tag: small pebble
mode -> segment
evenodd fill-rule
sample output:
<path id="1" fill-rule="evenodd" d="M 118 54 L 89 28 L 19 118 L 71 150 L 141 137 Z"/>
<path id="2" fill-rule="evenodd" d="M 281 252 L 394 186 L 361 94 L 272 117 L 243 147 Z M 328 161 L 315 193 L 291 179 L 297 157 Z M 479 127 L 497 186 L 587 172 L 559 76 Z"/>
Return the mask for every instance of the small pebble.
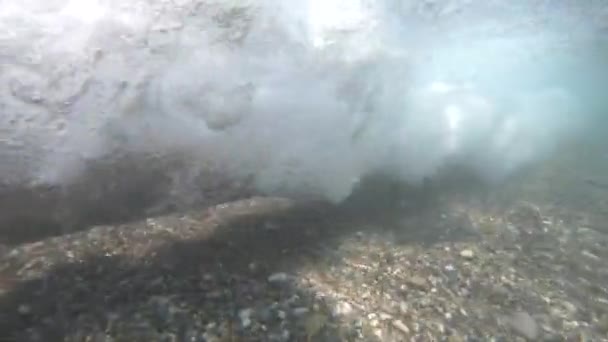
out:
<path id="1" fill-rule="evenodd" d="M 387 320 L 391 319 L 392 317 L 392 315 L 382 312 L 379 315 L 380 320 L 386 321 Z"/>
<path id="2" fill-rule="evenodd" d="M 409 307 L 407 303 L 403 301 L 399 303 L 399 310 L 401 314 L 407 314 L 409 311 Z"/>
<path id="3" fill-rule="evenodd" d="M 425 278 L 418 276 L 413 276 L 407 279 L 407 284 L 411 287 L 420 290 L 426 290 L 428 286 L 427 280 Z"/>
<path id="4" fill-rule="evenodd" d="M 243 328 L 248 328 L 251 324 L 251 316 L 253 312 L 253 310 L 251 309 L 244 309 L 238 312 L 240 313 L 238 314 L 241 321 L 241 324 Z"/>
<path id="5" fill-rule="evenodd" d="M 587 250 L 583 250 L 580 254 L 591 260 L 596 261 L 601 261 L 601 258 L 591 252 Z"/>
<path id="6" fill-rule="evenodd" d="M 303 316 L 309 313 L 311 311 L 307 308 L 303 307 L 298 307 L 300 308 L 295 308 L 293 311 L 294 316 L 299 317 Z"/>
<path id="7" fill-rule="evenodd" d="M 204 340 L 205 341 L 220 341 L 220 336 L 219 338 L 216 334 L 208 332 L 204 332 L 202 335 L 202 337 Z"/>
<path id="8" fill-rule="evenodd" d="M 411 334 L 410 333 L 410 329 L 400 320 L 396 320 L 392 322 L 393 327 L 394 327 L 403 333 L 407 335 Z"/>
<path id="9" fill-rule="evenodd" d="M 597 324 L 598 329 L 604 333 L 608 334 L 608 315 L 601 315 L 603 316 L 599 317 Z"/>
<path id="10" fill-rule="evenodd" d="M 377 328 L 373 330 L 373 333 L 378 339 L 383 340 L 383 331 L 381 329 Z"/>
<path id="11" fill-rule="evenodd" d="M 337 316 L 346 316 L 352 313 L 353 311 L 352 305 L 347 302 L 340 302 L 335 306 L 334 311 L 334 315 Z"/>
<path id="12" fill-rule="evenodd" d="M 561 303 L 564 308 L 570 315 L 574 315 L 578 310 L 576 306 L 569 302 L 565 301 Z"/>
<path id="13" fill-rule="evenodd" d="M 278 272 L 280 273 L 275 273 L 269 276 L 268 278 L 268 282 L 273 283 L 283 283 L 287 281 L 288 281 L 289 277 L 286 273 Z"/>
<path id="14" fill-rule="evenodd" d="M 526 312 L 521 311 L 515 313 L 509 317 L 508 317 L 507 321 L 510 327 L 516 332 L 529 340 L 535 340 L 538 338 L 539 332 L 538 324 L 537 323 L 532 316 L 531 316 Z"/>
<path id="15" fill-rule="evenodd" d="M 21 315 L 27 315 L 31 313 L 31 309 L 28 305 L 22 304 L 18 306 L 18 313 Z"/>
<path id="16" fill-rule="evenodd" d="M 491 292 L 488 296 L 488 299 L 491 303 L 496 304 L 501 304 L 506 302 L 510 298 L 510 294 L 509 290 L 505 287 L 501 285 L 496 285 L 492 287 Z"/>
<path id="17" fill-rule="evenodd" d="M 465 249 L 460 252 L 460 256 L 466 259 L 472 259 L 474 257 L 474 253 L 473 250 L 469 249 Z"/>

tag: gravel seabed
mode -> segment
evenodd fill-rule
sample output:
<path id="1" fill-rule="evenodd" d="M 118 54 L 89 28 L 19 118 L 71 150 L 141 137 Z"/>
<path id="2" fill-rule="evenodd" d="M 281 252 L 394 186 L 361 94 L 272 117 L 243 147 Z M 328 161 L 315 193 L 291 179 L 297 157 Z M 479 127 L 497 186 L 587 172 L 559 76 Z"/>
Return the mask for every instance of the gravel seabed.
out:
<path id="1" fill-rule="evenodd" d="M 601 171 L 593 178 L 568 173 L 569 168 L 549 163 L 526 182 L 484 193 L 437 189 L 381 201 L 363 201 L 344 209 L 307 208 L 300 210 L 287 200 L 257 197 L 212 208 L 143 219 L 117 225 L 101 226 L 40 241 L 5 247 L 0 262 L 0 340 L 13 341 L 526 341 L 608 341 L 608 233 L 601 177 Z M 559 200 L 548 191 L 576 194 L 566 190 L 568 186 L 586 187 L 587 204 L 581 207 L 578 200 Z M 555 173 L 564 179 L 555 184 Z"/>

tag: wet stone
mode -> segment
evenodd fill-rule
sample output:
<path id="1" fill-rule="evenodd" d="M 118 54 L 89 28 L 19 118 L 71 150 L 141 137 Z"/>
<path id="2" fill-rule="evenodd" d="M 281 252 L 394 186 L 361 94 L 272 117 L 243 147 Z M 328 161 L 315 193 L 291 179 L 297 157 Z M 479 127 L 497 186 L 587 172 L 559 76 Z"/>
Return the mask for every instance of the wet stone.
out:
<path id="1" fill-rule="evenodd" d="M 425 291 L 428 289 L 429 285 L 426 279 L 422 277 L 418 276 L 411 276 L 413 277 L 409 277 L 406 281 L 406 283 L 408 286 L 418 290 Z"/>
<path id="2" fill-rule="evenodd" d="M 510 327 L 517 333 L 523 337 L 529 340 L 536 340 L 540 334 L 538 325 L 534 318 L 526 312 L 520 311 L 514 313 L 507 318 L 507 322 Z"/>

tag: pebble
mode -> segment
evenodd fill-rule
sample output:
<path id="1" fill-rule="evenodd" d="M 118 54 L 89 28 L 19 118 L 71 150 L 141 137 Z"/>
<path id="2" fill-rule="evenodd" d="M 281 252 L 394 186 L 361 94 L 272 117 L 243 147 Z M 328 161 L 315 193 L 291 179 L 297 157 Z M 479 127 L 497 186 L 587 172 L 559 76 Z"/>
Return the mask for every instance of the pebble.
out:
<path id="1" fill-rule="evenodd" d="M 335 306 L 334 311 L 334 315 L 337 316 L 346 316 L 352 313 L 353 311 L 352 305 L 347 302 L 340 302 Z"/>
<path id="2" fill-rule="evenodd" d="M 27 315 L 31 313 L 31 309 L 28 305 L 22 304 L 18 306 L 18 313 L 21 315 Z"/>
<path id="3" fill-rule="evenodd" d="M 293 296 L 288 299 L 284 302 L 287 305 L 292 305 L 301 299 L 300 298 L 297 294 L 294 294 Z"/>
<path id="4" fill-rule="evenodd" d="M 583 250 L 580 254 L 591 260 L 596 261 L 601 261 L 601 258 L 591 252 L 587 250 Z"/>
<path id="5" fill-rule="evenodd" d="M 510 295 L 510 294 L 509 290 L 505 287 L 501 285 L 495 285 L 496 286 L 493 286 L 490 295 L 489 293 L 488 299 L 491 303 L 496 304 L 500 304 L 504 303 L 509 299 Z"/>
<path id="6" fill-rule="evenodd" d="M 598 329 L 604 333 L 608 334 L 608 315 L 602 315 L 598 320 L 597 325 Z"/>
<path id="7" fill-rule="evenodd" d="M 279 273 L 275 273 L 269 276 L 268 278 L 268 282 L 273 283 L 283 283 L 287 281 L 288 281 L 289 277 L 286 273 L 280 272 Z"/>
<path id="8" fill-rule="evenodd" d="M 407 302 L 403 301 L 402 300 L 399 304 L 399 312 L 402 314 L 408 314 L 409 312 L 409 306 Z"/>
<path id="9" fill-rule="evenodd" d="M 443 335 L 445 334 L 446 330 L 445 326 L 441 323 L 437 322 L 435 325 L 436 328 L 439 333 Z"/>
<path id="10" fill-rule="evenodd" d="M 508 317 L 507 321 L 510 327 L 517 333 L 521 335 L 529 340 L 535 340 L 538 338 L 539 332 L 538 324 L 531 315 L 526 312 L 521 311 L 515 313 Z"/>
<path id="11" fill-rule="evenodd" d="M 561 303 L 564 308 L 570 315 L 574 315 L 578 310 L 576 306 L 569 302 L 565 301 Z"/>
<path id="12" fill-rule="evenodd" d="M 385 321 L 391 319 L 392 317 L 392 315 L 382 312 L 378 315 L 380 319 L 381 320 Z"/>
<path id="13" fill-rule="evenodd" d="M 410 333 L 410 329 L 400 320 L 396 320 L 392 322 L 393 327 L 394 327 L 403 333 L 407 335 L 411 334 Z"/>
<path id="14" fill-rule="evenodd" d="M 301 307 L 293 309 L 293 312 L 294 316 L 299 317 L 303 316 L 309 313 L 311 311 L 307 308 L 303 307 Z"/>
<path id="15" fill-rule="evenodd" d="M 273 319 L 274 319 L 274 308 L 270 307 L 266 307 L 257 311 L 257 316 L 261 322 L 267 322 Z"/>
<path id="16" fill-rule="evenodd" d="M 472 259 L 474 257 L 474 253 L 473 250 L 469 249 L 465 249 L 460 252 L 460 256 L 466 259 Z"/>
<path id="17" fill-rule="evenodd" d="M 426 290 L 428 286 L 428 284 L 425 278 L 418 276 L 413 276 L 407 279 L 407 284 L 410 286 L 419 290 Z"/>
<path id="18" fill-rule="evenodd" d="M 240 313 L 238 314 L 241 321 L 241 324 L 243 328 L 248 328 L 251 324 L 251 316 L 253 312 L 253 310 L 248 308 L 249 309 L 244 309 L 238 312 Z"/>
<path id="19" fill-rule="evenodd" d="M 205 341 L 219 341 L 221 340 L 220 337 L 213 333 L 208 332 L 204 332 L 202 335 L 202 337 L 204 340 Z"/>

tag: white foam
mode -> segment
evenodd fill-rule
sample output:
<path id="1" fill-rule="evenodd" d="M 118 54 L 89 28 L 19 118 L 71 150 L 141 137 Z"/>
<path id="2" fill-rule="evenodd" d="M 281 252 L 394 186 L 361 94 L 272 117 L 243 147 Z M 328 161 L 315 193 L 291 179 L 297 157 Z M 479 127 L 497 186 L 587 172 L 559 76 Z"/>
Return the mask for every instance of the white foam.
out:
<path id="1" fill-rule="evenodd" d="M 391 1 L 338 0 L 221 2 L 180 1 L 179 7 L 159 0 L 145 2 L 57 1 L 42 7 L 42 1 L 19 2 L 3 1 L 0 13 L 0 46 L 6 46 L 3 69 L 23 71 L 22 81 L 42 95 L 38 104 L 27 104 L 3 90 L 0 99 L 4 111 L 19 116 L 47 117 L 13 129 L 9 141 L 23 141 L 26 128 L 36 138 L 28 143 L 46 147 L 46 152 L 31 158 L 41 161 L 25 167 L 44 182 L 68 182 L 79 173 L 86 160 L 105 156 L 118 147 L 132 151 L 174 153 L 187 150 L 192 167 L 219 159 L 226 171 L 240 178 L 252 175 L 260 191 L 301 196 L 322 196 L 335 201 L 343 200 L 362 177 L 377 171 L 393 174 L 408 182 L 417 182 L 432 175 L 449 161 L 468 165 L 486 179 L 496 180 L 550 153 L 560 140 L 570 135 L 573 119 L 582 117 L 569 79 L 561 79 L 536 56 L 557 43 L 561 36 L 550 28 L 540 34 L 508 33 L 521 13 L 484 19 L 470 25 L 490 30 L 485 36 L 447 24 L 464 20 L 458 8 L 438 9 L 438 14 L 452 19 L 431 26 L 418 6 L 397 6 Z M 17 70 L 17 60 L 29 58 L 33 62 Z M 124 143 L 110 137 L 122 135 Z"/>

